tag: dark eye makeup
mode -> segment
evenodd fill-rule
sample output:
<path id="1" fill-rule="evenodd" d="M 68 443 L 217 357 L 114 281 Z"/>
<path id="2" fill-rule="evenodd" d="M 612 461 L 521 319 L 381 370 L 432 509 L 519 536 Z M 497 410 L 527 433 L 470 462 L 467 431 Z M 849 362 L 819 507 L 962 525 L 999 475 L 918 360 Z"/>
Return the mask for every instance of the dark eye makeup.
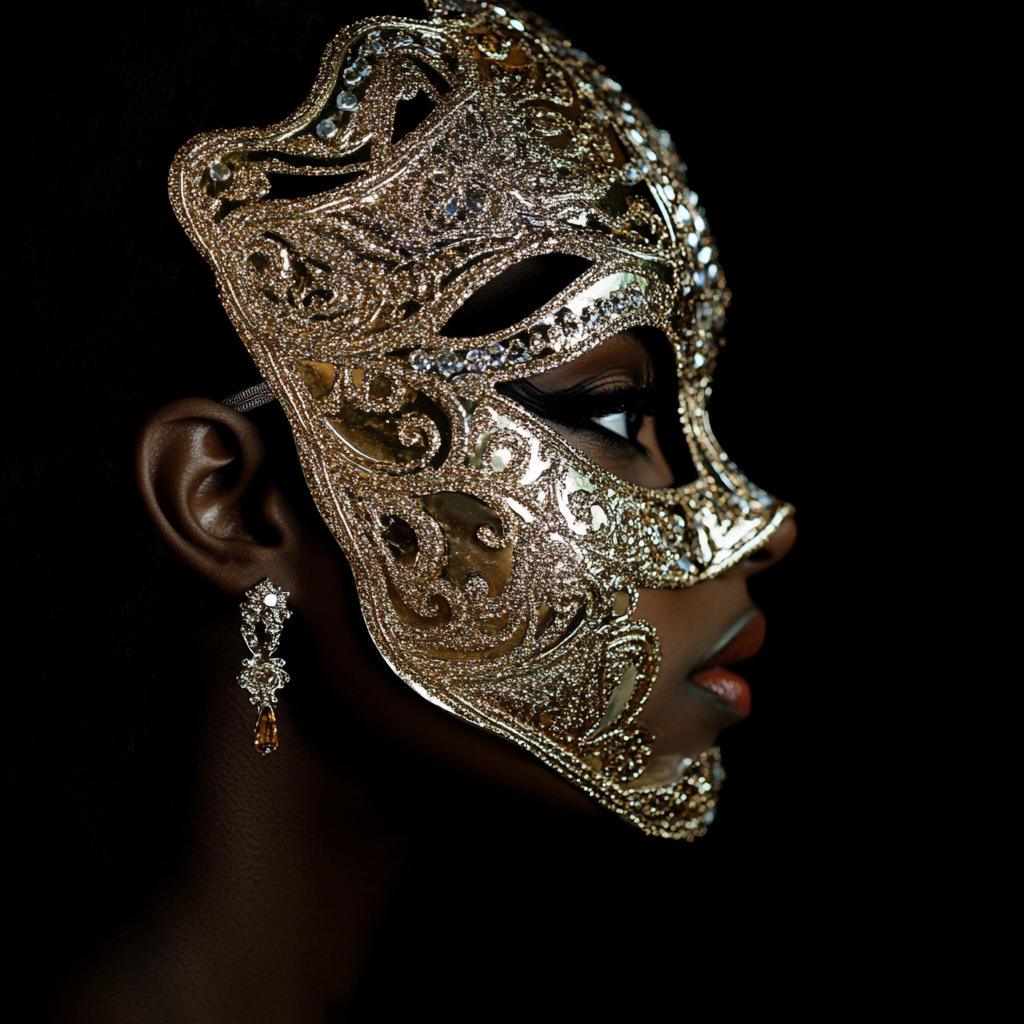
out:
<path id="1" fill-rule="evenodd" d="M 498 383 L 495 388 L 536 415 L 597 439 L 603 447 L 620 455 L 626 450 L 648 455 L 648 449 L 636 440 L 645 417 L 655 413 L 657 395 L 653 377 L 633 385 L 610 387 L 606 384 L 587 382 L 556 391 L 542 391 L 528 379 Z"/>

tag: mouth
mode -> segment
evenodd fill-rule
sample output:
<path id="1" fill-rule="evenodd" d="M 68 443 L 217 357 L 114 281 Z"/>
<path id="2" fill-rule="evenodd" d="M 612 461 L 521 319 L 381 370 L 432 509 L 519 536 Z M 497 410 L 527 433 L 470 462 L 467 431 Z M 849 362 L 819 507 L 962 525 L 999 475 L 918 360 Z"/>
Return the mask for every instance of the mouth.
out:
<path id="1" fill-rule="evenodd" d="M 732 624 L 719 640 L 712 655 L 701 664 L 689 677 L 690 682 L 712 695 L 739 717 L 744 718 L 749 715 L 751 707 L 751 693 L 749 684 L 745 678 L 724 666 L 746 661 L 758 653 L 764 642 L 766 631 L 766 619 L 758 609 L 751 609 Z"/>

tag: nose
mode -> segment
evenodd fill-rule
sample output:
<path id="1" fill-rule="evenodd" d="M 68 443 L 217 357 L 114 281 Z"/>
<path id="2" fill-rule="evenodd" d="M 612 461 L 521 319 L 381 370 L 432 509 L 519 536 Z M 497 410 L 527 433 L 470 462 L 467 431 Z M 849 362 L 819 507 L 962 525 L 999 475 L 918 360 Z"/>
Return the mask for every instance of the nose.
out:
<path id="1" fill-rule="evenodd" d="M 794 518 L 790 515 L 782 523 L 765 545 L 755 551 L 736 566 L 734 570 L 742 573 L 749 578 L 769 568 L 783 559 L 792 547 L 797 537 L 797 526 Z"/>

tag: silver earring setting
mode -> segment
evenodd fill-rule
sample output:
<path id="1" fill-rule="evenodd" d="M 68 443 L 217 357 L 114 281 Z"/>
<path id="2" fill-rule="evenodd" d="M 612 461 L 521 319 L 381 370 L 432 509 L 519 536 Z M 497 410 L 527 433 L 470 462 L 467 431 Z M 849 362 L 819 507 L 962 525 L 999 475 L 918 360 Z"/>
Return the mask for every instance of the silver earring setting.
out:
<path id="1" fill-rule="evenodd" d="M 245 599 L 240 605 L 242 616 L 241 632 L 252 657 L 243 661 L 243 670 L 238 677 L 239 685 L 250 692 L 250 702 L 260 710 L 254 731 L 254 742 L 257 751 L 265 756 L 278 748 L 277 722 L 273 707 L 277 702 L 276 692 L 289 682 L 289 675 L 284 670 L 285 660 L 272 656 L 278 645 L 285 620 L 293 613 L 287 609 L 288 592 L 281 591 L 268 578 L 245 592 Z"/>

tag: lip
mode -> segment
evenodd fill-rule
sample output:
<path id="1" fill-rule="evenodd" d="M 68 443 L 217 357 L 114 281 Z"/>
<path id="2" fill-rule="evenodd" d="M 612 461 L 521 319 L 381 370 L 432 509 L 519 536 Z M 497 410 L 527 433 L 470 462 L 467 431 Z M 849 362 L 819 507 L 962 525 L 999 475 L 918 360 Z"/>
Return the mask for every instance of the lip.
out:
<path id="1" fill-rule="evenodd" d="M 720 638 L 712 655 L 696 668 L 689 678 L 690 682 L 716 697 L 735 714 L 744 718 L 749 715 L 751 707 L 751 693 L 749 683 L 739 674 L 724 667 L 750 659 L 762 648 L 766 633 L 766 619 L 759 610 L 753 609 L 738 618 Z"/>

